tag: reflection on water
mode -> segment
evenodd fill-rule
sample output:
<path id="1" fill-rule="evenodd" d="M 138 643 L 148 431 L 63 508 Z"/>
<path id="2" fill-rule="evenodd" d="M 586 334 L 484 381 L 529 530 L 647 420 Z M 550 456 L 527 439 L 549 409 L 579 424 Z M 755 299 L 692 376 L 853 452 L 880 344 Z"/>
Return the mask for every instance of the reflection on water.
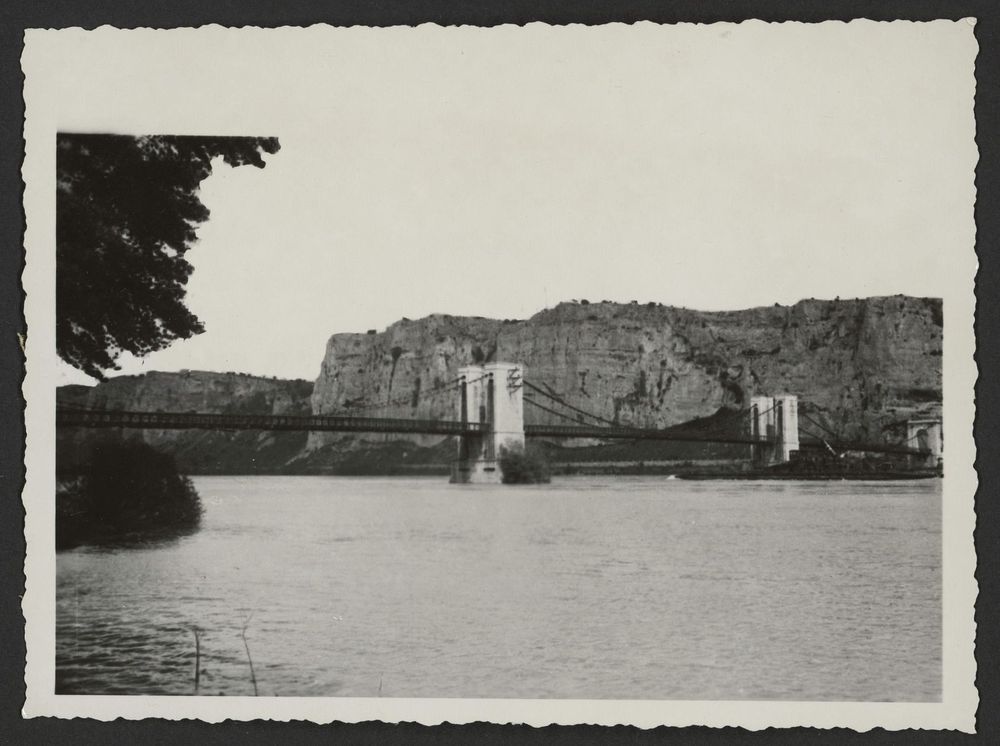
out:
<path id="1" fill-rule="evenodd" d="M 182 526 L 173 526 L 156 529 L 145 529 L 141 532 L 127 533 L 116 533 L 110 530 L 105 533 L 96 533 L 88 539 L 86 545 L 93 551 L 113 551 L 125 549 L 145 549 L 164 548 L 175 544 L 182 539 L 196 533 L 199 529 L 199 525 L 186 525 Z"/>
<path id="2" fill-rule="evenodd" d="M 567 478 L 545 486 L 507 487 L 450 486 L 437 479 L 368 479 L 305 477 L 205 477 L 194 480 L 206 508 L 199 532 L 139 546 L 81 548 L 57 555 L 57 691 L 92 694 L 193 694 L 196 628 L 200 637 L 200 694 L 248 695 L 254 691 L 241 633 L 244 623 L 260 694 L 311 696 L 508 697 L 938 701 L 941 690 L 940 480 L 884 483 L 689 482 L 659 478 Z"/>

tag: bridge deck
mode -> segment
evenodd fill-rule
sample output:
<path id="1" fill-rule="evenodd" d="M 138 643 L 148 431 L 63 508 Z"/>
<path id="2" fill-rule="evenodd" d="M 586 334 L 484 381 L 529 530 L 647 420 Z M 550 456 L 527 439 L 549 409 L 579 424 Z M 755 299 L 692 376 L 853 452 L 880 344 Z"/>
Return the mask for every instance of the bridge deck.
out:
<path id="1" fill-rule="evenodd" d="M 525 437 L 557 437 L 632 440 L 661 440 L 666 441 L 723 443 L 752 445 L 763 441 L 754 439 L 749 435 L 730 435 L 708 434 L 672 429 L 660 429 L 638 428 L 623 426 L 600 426 L 543 424 L 544 425 L 525 425 Z"/>
<path id="2" fill-rule="evenodd" d="M 57 409 L 56 427 L 156 429 L 253 430 L 289 431 L 383 432 L 407 434 L 461 435 L 486 432 L 486 426 L 479 423 L 464 423 L 457 421 L 379 418 L 323 415 L 308 416 L 192 413 L 166 412 L 105 411 Z"/>
<path id="3" fill-rule="evenodd" d="M 911 455 L 925 457 L 931 455 L 931 451 L 927 449 L 919 449 L 898 445 L 882 443 L 872 443 L 857 441 L 830 441 L 829 446 L 840 453 L 852 451 L 886 454 Z M 800 441 L 800 449 L 827 450 L 827 442 L 821 440 L 803 437 Z"/>
<path id="4" fill-rule="evenodd" d="M 607 426 L 546 425 L 525 425 L 525 437 L 560 437 L 606 439 L 649 440 L 754 445 L 768 442 L 764 437 L 754 438 L 749 435 L 708 433 L 704 434 L 677 428 L 653 429 Z M 854 441 L 829 443 L 836 451 L 865 451 L 873 453 L 927 456 L 931 451 L 909 448 L 904 446 L 884 443 L 866 443 Z M 826 449 L 826 445 L 823 441 L 804 438 L 800 440 L 800 447 L 806 449 Z"/>
<path id="5" fill-rule="evenodd" d="M 410 434 L 455 435 L 483 434 L 489 432 L 489 424 L 457 421 L 362 417 L 331 415 L 270 415 L 163 412 L 143 412 L 119 410 L 78 410 L 63 408 L 56 411 L 56 427 L 156 429 L 244 430 L 361 432 Z M 654 429 L 612 426 L 598 426 L 545 424 L 525 426 L 525 437 L 538 437 L 649 440 L 753 445 L 768 442 L 748 435 L 705 434 L 679 429 Z M 897 445 L 854 442 L 833 442 L 829 445 L 840 452 L 853 450 L 877 453 L 927 456 L 929 452 Z M 801 448 L 822 449 L 828 446 L 822 441 L 803 438 Z"/>

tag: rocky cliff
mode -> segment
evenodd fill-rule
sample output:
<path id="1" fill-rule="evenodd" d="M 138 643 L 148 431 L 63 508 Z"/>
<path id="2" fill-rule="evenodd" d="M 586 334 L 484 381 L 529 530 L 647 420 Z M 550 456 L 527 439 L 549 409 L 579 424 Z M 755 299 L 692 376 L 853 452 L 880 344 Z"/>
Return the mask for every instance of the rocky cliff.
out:
<path id="1" fill-rule="evenodd" d="M 453 392 L 433 393 L 455 379 L 460 365 L 499 359 L 524 363 L 527 379 L 577 407 L 622 424 L 661 428 L 746 404 L 753 394 L 797 393 L 802 411 L 843 437 L 883 440 L 899 439 L 900 422 L 913 415 L 939 412 L 941 399 L 942 307 L 941 300 L 895 296 L 850 300 L 806 300 L 789 307 L 779 305 L 728 312 L 704 312 L 655 304 L 566 302 L 519 322 L 437 315 L 394 323 L 382 333 L 336 334 L 330 338 L 312 397 L 312 410 L 317 413 L 356 411 L 385 416 L 454 419 L 457 399 Z M 308 449 L 322 449 L 344 438 L 319 432 L 309 437 Z M 541 423 L 555 416 L 526 406 L 526 420 Z"/>
<path id="2" fill-rule="evenodd" d="M 309 414 L 312 385 L 309 381 L 273 379 L 242 374 L 184 371 L 179 373 L 152 372 L 137 376 L 120 376 L 95 386 L 68 386 L 58 389 L 57 398 L 60 405 L 77 407 L 153 411 L 266 414 Z M 290 462 L 300 455 L 306 443 L 306 433 L 284 432 L 274 433 L 179 430 L 136 430 L 123 433 L 128 438 L 139 438 L 159 449 L 174 455 L 183 471 L 190 473 L 267 473 L 285 471 Z M 119 437 L 119 431 L 83 430 L 59 430 L 58 435 L 57 468 L 71 471 L 86 454 L 88 445 L 97 437 Z"/>

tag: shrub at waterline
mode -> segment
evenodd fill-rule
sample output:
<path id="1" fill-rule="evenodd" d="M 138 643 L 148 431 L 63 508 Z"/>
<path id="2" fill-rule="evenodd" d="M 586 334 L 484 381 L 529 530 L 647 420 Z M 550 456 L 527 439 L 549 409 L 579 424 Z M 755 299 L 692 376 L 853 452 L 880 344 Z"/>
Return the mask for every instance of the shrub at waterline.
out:
<path id="1" fill-rule="evenodd" d="M 141 441 L 108 441 L 95 444 L 81 475 L 58 484 L 56 498 L 56 542 L 59 549 L 81 544 L 139 540 L 179 533 L 199 526 L 202 509 L 200 500 L 190 480 L 178 472 L 173 457 L 158 451 Z"/>
<path id="2" fill-rule="evenodd" d="M 499 461 L 503 484 L 522 484 L 549 483 L 551 480 L 548 462 L 543 453 L 531 447 L 527 448 L 517 447 L 502 447 Z"/>

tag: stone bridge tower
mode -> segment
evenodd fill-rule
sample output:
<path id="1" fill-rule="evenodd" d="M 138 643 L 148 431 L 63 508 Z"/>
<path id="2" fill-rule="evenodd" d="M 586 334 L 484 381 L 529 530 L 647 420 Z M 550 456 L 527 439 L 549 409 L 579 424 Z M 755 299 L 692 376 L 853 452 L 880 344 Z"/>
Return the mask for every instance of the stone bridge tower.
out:
<path id="1" fill-rule="evenodd" d="M 452 483 L 500 483 L 502 477 L 499 466 L 499 457 L 502 448 L 523 448 L 525 439 L 522 390 L 524 377 L 524 367 L 518 364 L 496 362 L 462 367 L 458 372 L 462 380 L 458 405 L 458 419 L 463 422 L 485 424 L 484 432 L 459 436 L 458 457 L 453 467 L 451 479 Z"/>
<path id="2" fill-rule="evenodd" d="M 792 452 L 798 451 L 800 446 L 797 401 L 797 396 L 792 395 L 772 396 L 755 396 L 751 398 L 750 424 L 752 437 L 762 442 L 752 446 L 752 461 L 754 466 L 769 466 L 790 461 Z"/>
<path id="3" fill-rule="evenodd" d="M 930 451 L 924 466 L 935 468 L 943 464 L 943 427 L 941 418 L 928 418 L 924 419 L 914 419 L 907 422 L 907 445 L 912 448 Z"/>

